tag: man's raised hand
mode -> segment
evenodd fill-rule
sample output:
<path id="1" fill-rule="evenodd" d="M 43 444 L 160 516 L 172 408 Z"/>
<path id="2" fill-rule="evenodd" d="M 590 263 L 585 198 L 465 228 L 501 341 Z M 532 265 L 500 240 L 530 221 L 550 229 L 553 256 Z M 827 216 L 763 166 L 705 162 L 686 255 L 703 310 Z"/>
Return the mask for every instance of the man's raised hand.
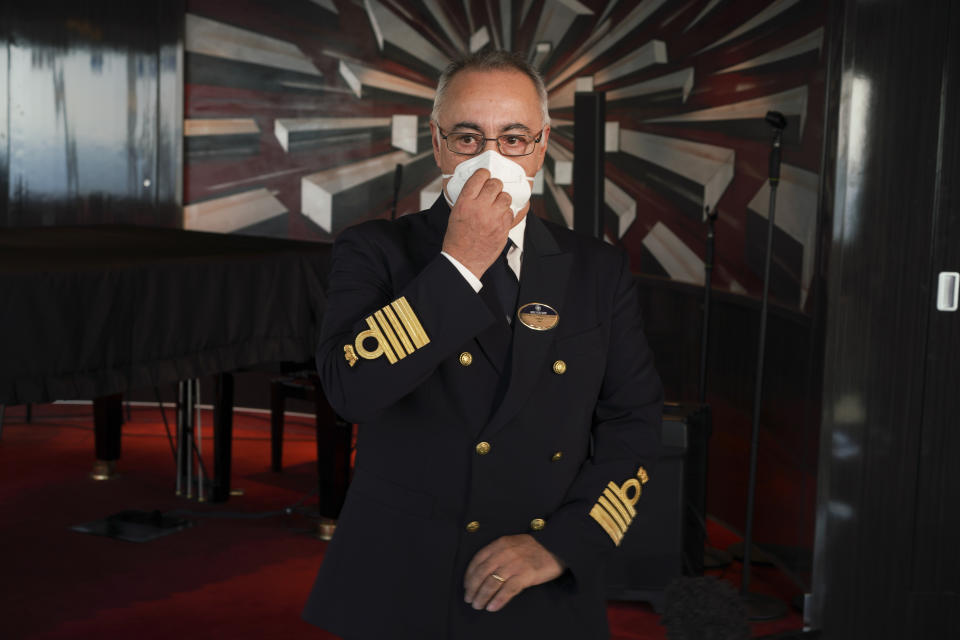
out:
<path id="1" fill-rule="evenodd" d="M 511 196 L 503 191 L 503 183 L 498 179 L 492 177 L 487 169 L 478 169 L 465 183 L 454 206 L 451 211 L 442 249 L 472 272 L 477 278 L 481 278 L 484 273 L 497 258 L 505 245 L 508 233 L 514 222 L 514 216 L 510 208 Z"/>

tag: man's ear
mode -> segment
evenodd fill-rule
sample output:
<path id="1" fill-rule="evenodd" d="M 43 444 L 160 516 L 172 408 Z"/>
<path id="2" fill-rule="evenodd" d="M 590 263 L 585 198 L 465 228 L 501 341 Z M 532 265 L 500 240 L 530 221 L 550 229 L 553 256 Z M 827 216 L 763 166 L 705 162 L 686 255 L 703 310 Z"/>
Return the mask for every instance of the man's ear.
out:
<path id="1" fill-rule="evenodd" d="M 538 172 L 542 168 L 545 158 L 550 131 L 551 130 L 550 125 L 545 125 L 542 134 L 541 142 L 537 144 L 537 149 L 535 153 L 537 154 L 537 168 Z"/>
<path id="2" fill-rule="evenodd" d="M 433 120 L 430 120 L 431 140 L 436 165 L 440 168 L 440 158 L 439 135 L 436 124 Z"/>

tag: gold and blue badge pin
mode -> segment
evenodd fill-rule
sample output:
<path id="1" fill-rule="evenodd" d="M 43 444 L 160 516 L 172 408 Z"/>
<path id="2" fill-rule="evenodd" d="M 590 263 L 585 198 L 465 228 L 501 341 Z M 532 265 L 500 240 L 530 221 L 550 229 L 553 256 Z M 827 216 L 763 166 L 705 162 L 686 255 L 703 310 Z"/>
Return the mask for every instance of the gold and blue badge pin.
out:
<path id="1" fill-rule="evenodd" d="M 524 326 L 536 331 L 544 331 L 552 329 L 556 327 L 559 321 L 559 314 L 555 309 L 544 303 L 535 302 L 522 305 L 517 312 L 517 317 Z"/>

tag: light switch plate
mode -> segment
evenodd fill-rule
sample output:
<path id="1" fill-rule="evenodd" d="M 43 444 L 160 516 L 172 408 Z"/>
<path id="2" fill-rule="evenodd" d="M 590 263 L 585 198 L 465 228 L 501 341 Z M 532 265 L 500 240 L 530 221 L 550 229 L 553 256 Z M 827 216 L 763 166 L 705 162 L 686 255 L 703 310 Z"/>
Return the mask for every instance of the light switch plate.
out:
<path id="1" fill-rule="evenodd" d="M 939 275 L 939 281 L 937 299 L 937 309 L 940 311 L 957 311 L 958 307 L 958 297 L 960 297 L 960 273 L 956 272 L 941 272 Z"/>

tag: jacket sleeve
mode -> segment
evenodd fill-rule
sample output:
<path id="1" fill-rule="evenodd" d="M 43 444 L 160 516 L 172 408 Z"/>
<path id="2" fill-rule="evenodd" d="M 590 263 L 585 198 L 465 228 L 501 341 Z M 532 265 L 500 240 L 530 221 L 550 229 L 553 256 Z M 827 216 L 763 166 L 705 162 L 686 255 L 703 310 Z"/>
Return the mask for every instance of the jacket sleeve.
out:
<path id="1" fill-rule="evenodd" d="M 662 386 L 653 362 L 653 357 L 643 333 L 638 288 L 623 254 L 613 300 L 606 367 L 592 422 L 592 453 L 581 467 L 560 508 L 551 515 L 545 528 L 533 534 L 541 544 L 565 562 L 574 577 L 595 574 L 599 563 L 606 554 L 619 546 L 631 529 L 644 525 L 642 492 L 645 484 L 657 482 L 655 463 L 659 454 L 662 419 Z"/>
<path id="2" fill-rule="evenodd" d="M 399 286 L 394 282 L 395 262 L 404 260 L 402 244 L 384 222 L 359 225 L 342 232 L 334 245 L 327 294 L 327 301 L 316 358 L 318 371 L 328 400 L 335 411 L 349 421 L 360 422 L 391 406 L 420 385 L 443 360 L 454 352 L 458 346 L 484 329 L 494 318 L 488 307 L 450 261 L 438 253 L 413 277 Z"/>

